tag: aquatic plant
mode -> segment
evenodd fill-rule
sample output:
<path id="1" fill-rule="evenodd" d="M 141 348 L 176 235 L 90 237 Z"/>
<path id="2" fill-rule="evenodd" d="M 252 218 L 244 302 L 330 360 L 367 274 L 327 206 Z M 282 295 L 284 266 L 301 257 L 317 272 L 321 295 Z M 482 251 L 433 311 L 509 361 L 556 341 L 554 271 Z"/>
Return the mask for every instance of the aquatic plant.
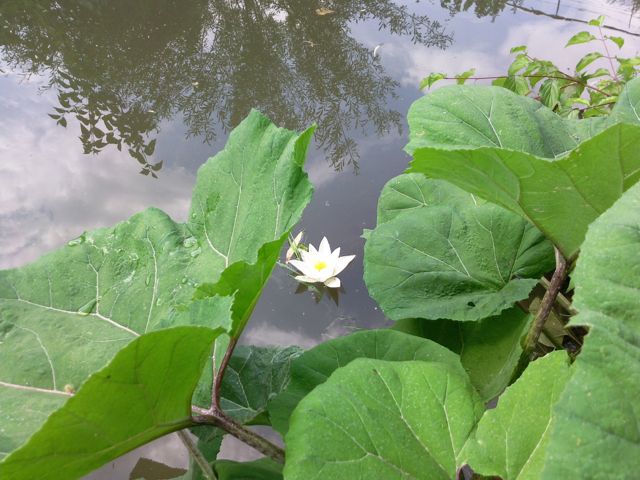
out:
<path id="1" fill-rule="evenodd" d="M 285 243 L 311 197 L 312 188 L 302 168 L 313 128 L 299 134 L 278 128 L 255 110 L 233 131 L 224 150 L 200 167 L 187 222 L 178 224 L 158 209 L 148 209 L 113 227 L 90 231 L 30 265 L 0 272 L 0 456 L 0 479 L 76 479 L 119 456 L 162 435 L 177 431 L 191 452 L 192 466 L 183 478 L 232 479 L 458 479 L 465 464 L 479 475 L 506 478 L 636 478 L 639 467 L 640 291 L 640 80 L 629 81 L 609 116 L 579 120 L 561 117 L 538 102 L 497 87 L 450 86 L 417 100 L 409 111 L 410 138 L 406 149 L 413 157 L 408 172 L 389 181 L 380 195 L 377 228 L 366 233 L 365 280 L 371 294 L 395 325 L 388 329 L 363 331 L 325 342 L 311 349 L 236 346 Z M 269 457 L 255 462 L 241 463 L 217 460 L 222 434 L 233 435 Z M 247 427 L 256 424 L 270 425 L 284 436 L 284 449 Z M 325 240 L 314 254 L 310 247 L 301 261 L 333 255 Z M 487 401 L 497 398 L 497 408 L 486 409 Z"/>

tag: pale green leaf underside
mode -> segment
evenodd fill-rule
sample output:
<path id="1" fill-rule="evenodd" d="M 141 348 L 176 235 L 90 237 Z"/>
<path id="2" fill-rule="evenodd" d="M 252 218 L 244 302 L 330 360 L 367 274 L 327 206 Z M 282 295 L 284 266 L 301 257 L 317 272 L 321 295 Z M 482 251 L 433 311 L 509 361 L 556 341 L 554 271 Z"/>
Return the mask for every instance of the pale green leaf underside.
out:
<path id="1" fill-rule="evenodd" d="M 517 382 L 508 388 L 500 398 L 496 408 L 485 412 L 478 425 L 476 432 L 465 448 L 461 456 L 476 473 L 486 476 L 498 476 L 505 480 L 539 480 L 543 466 L 548 442 L 553 408 L 565 387 L 570 375 L 568 360 L 566 352 L 555 352 L 531 364 Z"/>
<path id="2" fill-rule="evenodd" d="M 404 319 L 396 323 L 392 328 L 428 339 L 443 345 L 460 356 L 460 360 L 473 385 L 483 400 L 488 401 L 501 394 L 513 378 L 522 352 L 521 342 L 531 323 L 531 315 L 522 311 L 518 306 L 504 311 L 500 315 L 483 319 L 478 322 L 462 322 L 447 320 Z"/>
<path id="3" fill-rule="evenodd" d="M 395 362 L 367 359 L 358 359 L 334 372 L 326 382 L 316 388 L 302 400 L 292 415 L 290 429 L 286 436 L 287 456 L 284 474 L 288 480 L 311 480 L 331 478 L 337 480 L 421 480 L 450 479 L 455 476 L 457 465 L 456 458 L 482 414 L 483 404 L 464 375 L 444 364 L 418 361 Z"/>
<path id="4" fill-rule="evenodd" d="M 638 400 L 640 396 L 640 183 L 632 188 L 610 209 L 590 226 L 574 274 L 576 289 L 574 300 L 579 313 L 571 323 L 590 326 L 582 351 L 573 367 L 574 372 L 556 407 L 546 464 L 541 478 L 550 480 L 559 478 L 604 479 L 636 479 L 640 470 L 640 404 Z"/>
<path id="5" fill-rule="evenodd" d="M 522 152 L 497 148 L 485 148 L 448 150 L 424 148 L 415 151 L 410 171 L 423 173 L 429 176 L 446 180 L 469 192 L 502 206 L 526 218 L 537 227 L 570 259 L 576 254 L 584 238 L 588 225 L 613 204 L 622 193 L 640 179 L 640 150 L 637 145 L 640 138 L 640 125 L 618 124 L 586 141 L 566 156 L 555 161 Z"/>
<path id="6" fill-rule="evenodd" d="M 234 293 L 233 318 L 235 326 L 243 321 L 252 308 L 275 262 L 273 254 L 258 258 L 260 248 L 269 244 L 269 252 L 278 249 L 286 234 L 298 220 L 311 195 L 312 188 L 302 168 L 312 129 L 301 134 L 278 128 L 258 112 L 253 111 L 231 134 L 226 148 L 199 169 L 188 223 L 176 223 L 159 209 L 148 209 L 113 227 L 87 232 L 67 245 L 24 267 L 0 272 L 0 421 L 5 431 L 0 438 L 0 451 L 7 452 L 19 445 L 33 432 L 38 415 L 44 418 L 60 404 L 59 400 L 42 400 L 51 396 L 61 397 L 67 384 L 77 389 L 90 374 L 106 364 L 118 350 L 142 333 L 178 324 L 230 325 L 228 310 Z M 224 294 L 187 306 L 202 282 L 216 282 L 228 265 L 237 270 L 252 268 L 264 273 L 257 281 L 239 285 L 232 291 L 227 287 Z M 16 409 L 16 395 L 20 395 L 22 405 L 35 411 L 32 422 L 22 422 Z"/>
<path id="7" fill-rule="evenodd" d="M 92 375 L 78 392 L 66 402 L 64 406 L 49 416 L 40 430 L 22 447 L 12 453 L 0 465 L 0 477 L 15 480 L 58 480 L 62 477 L 70 479 L 77 478 L 131 450 L 156 438 L 191 425 L 191 398 L 215 338 L 223 331 L 199 327 L 177 327 L 143 335 L 122 349 L 105 368 Z"/>
<path id="8" fill-rule="evenodd" d="M 458 356 L 442 346 L 432 341 L 418 338 L 395 331 L 386 329 L 363 331 L 330 340 L 307 351 L 293 361 L 291 368 L 291 378 L 285 390 L 273 399 L 267 406 L 272 426 L 283 435 L 287 432 L 291 414 L 300 401 L 317 386 L 325 382 L 335 370 L 358 358 L 366 358 L 393 361 L 421 360 L 446 364 L 464 374 Z"/>
<path id="9" fill-rule="evenodd" d="M 394 320 L 406 318 L 449 319 L 471 321 L 498 314 L 520 300 L 526 298 L 541 276 L 552 267 L 552 248 L 539 231 L 524 219 L 502 208 L 478 199 L 445 182 L 428 179 L 419 174 L 404 174 L 390 181 L 384 188 L 378 208 L 379 216 L 378 226 L 370 233 L 365 250 L 365 281 L 370 294 L 380 305 L 388 317 Z"/>

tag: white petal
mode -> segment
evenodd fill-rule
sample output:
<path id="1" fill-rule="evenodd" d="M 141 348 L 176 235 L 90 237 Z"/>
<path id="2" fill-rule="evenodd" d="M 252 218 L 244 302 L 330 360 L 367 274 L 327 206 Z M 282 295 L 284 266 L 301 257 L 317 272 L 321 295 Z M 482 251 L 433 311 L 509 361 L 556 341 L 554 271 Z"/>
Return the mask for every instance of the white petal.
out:
<path id="1" fill-rule="evenodd" d="M 334 276 L 335 277 L 331 277 L 324 282 L 325 285 L 330 288 L 339 288 L 341 284 L 340 279 Z"/>
<path id="2" fill-rule="evenodd" d="M 337 247 L 331 254 L 331 256 L 337 261 L 340 256 L 340 247 Z"/>
<path id="3" fill-rule="evenodd" d="M 300 250 L 300 255 L 303 262 L 312 263 L 315 257 L 315 254 L 302 250 Z"/>
<path id="4" fill-rule="evenodd" d="M 311 244 L 310 245 L 309 243 L 308 248 L 309 253 L 314 254 L 314 255 L 317 254 L 317 251 L 315 247 Z"/>
<path id="5" fill-rule="evenodd" d="M 303 275 L 301 276 L 296 276 L 295 279 L 300 282 L 309 283 L 315 283 L 318 281 L 314 279 Z"/>
<path id="6" fill-rule="evenodd" d="M 306 276 L 313 278 L 317 278 L 317 271 L 313 267 L 313 266 L 305 262 L 297 260 L 292 259 L 289 263 L 297 269 Z M 319 280 L 314 280 L 317 281 Z"/>
<path id="7" fill-rule="evenodd" d="M 319 246 L 319 252 L 323 257 L 327 257 L 331 255 L 331 251 L 329 243 L 326 237 L 323 237 L 323 238 Z"/>
<path id="8" fill-rule="evenodd" d="M 290 247 L 287 251 L 286 253 L 285 260 L 287 263 L 293 258 L 294 254 L 294 252 L 293 247 Z"/>
<path id="9" fill-rule="evenodd" d="M 303 237 L 304 231 L 300 231 L 294 239 L 293 241 L 293 245 L 296 245 L 300 243 Z"/>
<path id="10" fill-rule="evenodd" d="M 337 275 L 344 270 L 347 266 L 355 257 L 355 255 L 351 255 L 347 256 L 344 256 L 339 258 L 334 268 L 334 275 Z"/>

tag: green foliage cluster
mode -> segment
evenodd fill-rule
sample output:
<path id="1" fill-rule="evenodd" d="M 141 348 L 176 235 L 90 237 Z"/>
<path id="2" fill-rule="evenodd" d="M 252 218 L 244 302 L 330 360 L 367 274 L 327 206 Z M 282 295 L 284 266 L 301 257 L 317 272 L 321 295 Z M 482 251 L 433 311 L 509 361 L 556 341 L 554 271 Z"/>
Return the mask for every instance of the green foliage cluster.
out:
<path id="1" fill-rule="evenodd" d="M 410 138 L 406 149 L 414 157 L 407 172 L 389 181 L 380 195 L 377 228 L 366 233 L 365 279 L 371 295 L 395 323 L 394 328 L 356 332 L 309 349 L 235 346 L 286 241 L 313 192 L 302 167 L 313 128 L 300 134 L 279 128 L 255 110 L 233 131 L 224 150 L 200 168 L 187 223 L 177 223 L 157 209 L 148 209 L 113 227 L 90 231 L 30 265 L 0 273 L 0 479 L 76 479 L 138 446 L 175 431 L 191 452 L 191 466 L 182 479 L 335 480 L 454 479 L 467 464 L 479 478 L 526 479 L 591 478 L 635 479 L 640 468 L 640 299 L 640 78 L 627 83 L 607 117 L 579 119 L 563 117 L 538 102 L 498 87 L 450 86 L 417 100 L 409 111 Z M 270 457 L 246 464 L 218 459 L 222 435 L 231 434 Z M 284 451 L 246 426 L 270 425 L 284 437 Z M 580 345 L 581 353 L 567 355 L 571 341 Z M 498 398 L 497 408 L 486 408 L 489 401 Z"/>
<path id="2" fill-rule="evenodd" d="M 530 55 L 526 45 L 513 47 L 509 52 L 516 56 L 508 68 L 507 75 L 495 77 L 475 77 L 476 69 L 474 68 L 452 77 L 440 72 L 432 73 L 421 81 L 420 88 L 429 88 L 442 79 L 454 78 L 458 84 L 463 84 L 470 79 L 491 80 L 493 85 L 502 87 L 524 96 L 531 96 L 561 116 L 572 118 L 585 118 L 609 115 L 623 90 L 626 83 L 638 76 L 640 69 L 640 55 L 626 58 L 614 53 L 625 45 L 624 37 L 607 35 L 603 31 L 605 17 L 601 16 L 588 22 L 593 31 L 581 31 L 570 38 L 564 48 L 576 45 L 596 43 L 597 48 L 587 53 L 578 60 L 572 73 L 568 73 L 549 60 L 535 58 Z"/>

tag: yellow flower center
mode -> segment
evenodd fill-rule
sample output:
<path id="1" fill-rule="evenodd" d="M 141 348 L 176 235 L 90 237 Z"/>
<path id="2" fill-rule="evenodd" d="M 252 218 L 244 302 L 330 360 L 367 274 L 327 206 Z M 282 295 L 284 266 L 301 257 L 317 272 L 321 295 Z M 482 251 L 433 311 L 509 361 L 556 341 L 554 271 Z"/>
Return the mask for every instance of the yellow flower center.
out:
<path id="1" fill-rule="evenodd" d="M 327 264 L 323 261 L 318 261 L 314 266 L 315 269 L 319 271 L 320 271 L 327 267 Z"/>

